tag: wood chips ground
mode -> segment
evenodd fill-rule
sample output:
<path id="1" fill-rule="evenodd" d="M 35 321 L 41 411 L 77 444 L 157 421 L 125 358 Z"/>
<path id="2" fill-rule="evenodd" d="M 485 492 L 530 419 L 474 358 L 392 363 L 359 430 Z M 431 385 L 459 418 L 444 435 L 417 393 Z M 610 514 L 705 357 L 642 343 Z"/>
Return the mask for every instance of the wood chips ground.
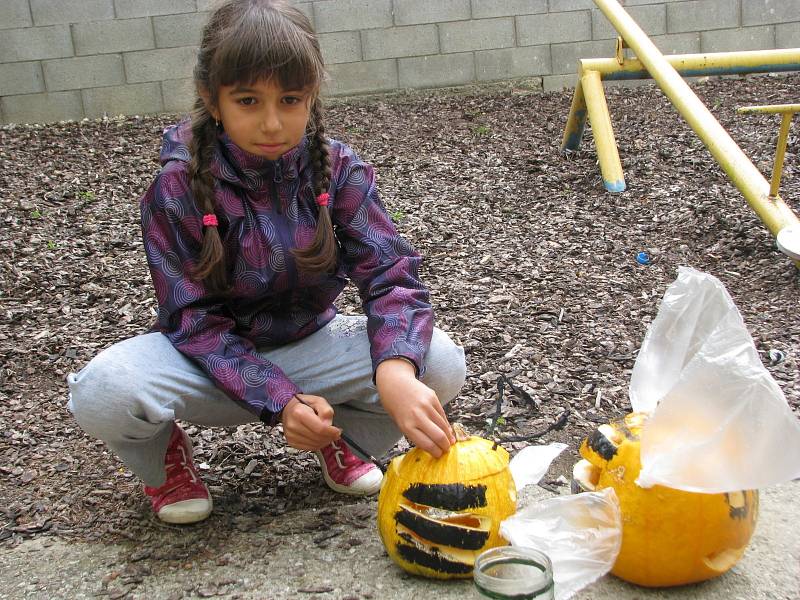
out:
<path id="1" fill-rule="evenodd" d="M 564 486 L 580 440 L 595 426 L 629 411 L 628 384 L 638 349 L 665 290 L 681 264 L 695 267 L 721 279 L 738 305 L 765 366 L 780 385 L 795 413 L 800 411 L 798 269 L 776 250 L 773 238 L 664 95 L 652 86 L 608 90 L 608 101 L 628 185 L 624 194 L 604 192 L 589 129 L 579 152 L 564 156 L 558 150 L 572 94 L 530 92 L 524 88 L 500 87 L 340 101 L 328 110 L 329 133 L 347 142 L 376 167 L 384 200 L 399 228 L 426 257 L 424 277 L 432 292 L 439 324 L 467 349 L 468 380 L 449 413 L 474 433 L 484 433 L 496 410 L 499 376 L 506 375 L 530 398 L 507 393 L 494 436 L 507 437 L 543 430 L 568 413 L 566 424 L 540 438 L 567 442 L 571 448 L 554 467 L 543 485 Z M 146 330 L 156 309 L 140 238 L 137 200 L 156 172 L 161 130 L 175 115 L 34 126 L 8 126 L 0 129 L 0 538 L 6 545 L 34 535 L 58 535 L 75 539 L 149 539 L 160 531 L 134 477 L 98 442 L 84 435 L 66 410 L 66 378 L 108 345 Z M 200 535 L 231 527 L 249 528 L 268 518 L 302 507 L 357 503 L 327 492 L 313 457 L 285 447 L 280 432 L 257 425 L 228 429 L 189 429 L 218 508 L 198 530 Z M 736 106 L 797 102 L 800 76 L 718 79 L 694 84 L 694 89 L 768 179 L 771 171 L 779 118 L 736 114 Z M 796 122 L 790 139 L 781 191 L 788 204 L 800 213 L 800 139 Z M 354 290 L 348 289 L 340 304 L 344 312 L 358 312 Z M 635 261 L 641 250 L 651 255 L 648 266 Z M 180 557 L 180 549 L 155 550 Z M 507 443 L 510 452 L 525 444 Z"/>

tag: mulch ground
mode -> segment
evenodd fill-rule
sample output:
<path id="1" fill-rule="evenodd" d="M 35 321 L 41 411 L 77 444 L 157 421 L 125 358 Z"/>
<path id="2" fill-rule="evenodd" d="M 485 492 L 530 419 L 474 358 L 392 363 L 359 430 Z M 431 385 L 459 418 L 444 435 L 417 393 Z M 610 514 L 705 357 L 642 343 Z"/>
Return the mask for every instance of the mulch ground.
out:
<path id="1" fill-rule="evenodd" d="M 621 195 L 604 192 L 588 128 L 580 151 L 564 156 L 558 150 L 572 95 L 568 92 L 536 94 L 511 87 L 414 94 L 336 102 L 328 111 L 329 133 L 349 143 L 376 167 L 385 203 L 402 233 L 427 257 L 423 276 L 432 292 L 439 324 L 467 349 L 468 380 L 449 413 L 473 432 L 504 439 L 549 429 L 540 441 L 566 441 L 570 447 L 542 485 L 564 486 L 580 440 L 593 428 L 630 410 L 628 382 L 641 340 L 680 264 L 694 267 L 721 278 L 739 307 L 765 366 L 781 386 L 793 410 L 800 413 L 798 269 L 776 250 L 773 238 L 663 94 L 652 86 L 608 90 L 608 101 L 629 188 Z M 0 128 L 0 543 L 12 544 L 35 535 L 58 535 L 73 539 L 148 539 L 167 528 L 153 519 L 136 479 L 98 442 L 84 435 L 67 412 L 65 375 L 80 368 L 102 348 L 148 329 L 156 309 L 141 244 L 137 200 L 156 172 L 161 130 L 175 115 Z M 197 536 L 235 527 L 247 529 L 290 510 L 357 503 L 327 491 L 312 457 L 285 447 L 280 431 L 255 425 L 229 429 L 189 428 L 217 507 L 211 519 L 196 527 Z M 770 177 L 779 118 L 736 114 L 736 106 L 797 102 L 800 76 L 708 80 L 693 87 L 765 176 Z M 781 191 L 788 204 L 800 213 L 800 140 L 796 122 L 788 147 Z M 522 392 L 514 395 L 507 384 L 501 413 L 496 413 L 499 377 L 507 377 Z M 348 288 L 339 305 L 343 312 L 359 312 L 354 289 Z M 652 256 L 650 265 L 635 261 L 641 250 Z M 505 442 L 512 453 L 525 443 Z"/>

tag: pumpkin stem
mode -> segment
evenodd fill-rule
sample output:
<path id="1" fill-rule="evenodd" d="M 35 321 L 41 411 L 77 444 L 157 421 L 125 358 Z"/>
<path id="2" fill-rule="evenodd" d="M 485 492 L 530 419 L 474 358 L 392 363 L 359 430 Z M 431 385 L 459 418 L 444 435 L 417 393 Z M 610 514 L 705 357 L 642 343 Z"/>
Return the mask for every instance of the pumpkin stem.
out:
<path id="1" fill-rule="evenodd" d="M 455 436 L 457 442 L 461 442 L 468 441 L 471 437 L 465 430 L 462 425 L 458 423 L 454 423 L 452 426 L 452 429 Z"/>

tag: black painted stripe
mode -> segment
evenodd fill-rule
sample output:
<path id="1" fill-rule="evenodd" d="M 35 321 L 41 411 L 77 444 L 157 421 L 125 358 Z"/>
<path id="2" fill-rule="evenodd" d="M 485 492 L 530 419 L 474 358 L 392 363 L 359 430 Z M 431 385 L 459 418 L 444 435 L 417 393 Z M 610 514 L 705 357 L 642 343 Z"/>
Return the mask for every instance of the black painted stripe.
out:
<path id="1" fill-rule="evenodd" d="M 587 443 L 589 447 L 600 455 L 605 460 L 611 460 L 616 455 L 618 448 L 602 433 L 598 430 L 594 430 L 588 437 Z"/>
<path id="2" fill-rule="evenodd" d="M 404 497 L 414 503 L 447 510 L 456 511 L 478 508 L 486 506 L 486 485 L 465 485 L 460 483 L 448 484 L 430 484 L 412 483 L 403 493 Z"/>
<path id="3" fill-rule="evenodd" d="M 404 526 L 424 540 L 456 548 L 471 550 L 477 550 L 483 547 L 488 539 L 489 532 L 433 520 L 411 512 L 401 507 L 395 515 L 396 522 Z"/>
<path id="4" fill-rule="evenodd" d="M 402 544 L 397 544 L 397 553 L 404 559 L 410 563 L 429 568 L 435 571 L 454 575 L 467 574 L 471 573 L 473 569 L 473 565 L 448 560 L 436 552 L 428 553 L 412 545 Z"/>

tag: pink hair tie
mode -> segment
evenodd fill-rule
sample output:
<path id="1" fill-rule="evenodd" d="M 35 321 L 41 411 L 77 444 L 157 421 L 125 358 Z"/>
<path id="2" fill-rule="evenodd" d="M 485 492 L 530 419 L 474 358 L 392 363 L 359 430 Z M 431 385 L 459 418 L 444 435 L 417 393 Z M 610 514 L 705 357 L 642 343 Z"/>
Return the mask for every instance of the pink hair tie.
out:
<path id="1" fill-rule="evenodd" d="M 212 213 L 203 215 L 203 226 L 210 227 L 218 227 L 218 221 L 216 215 Z"/>
<path id="2" fill-rule="evenodd" d="M 316 201 L 319 206 L 323 207 L 328 206 L 330 196 L 329 193 L 325 192 L 317 196 Z"/>

